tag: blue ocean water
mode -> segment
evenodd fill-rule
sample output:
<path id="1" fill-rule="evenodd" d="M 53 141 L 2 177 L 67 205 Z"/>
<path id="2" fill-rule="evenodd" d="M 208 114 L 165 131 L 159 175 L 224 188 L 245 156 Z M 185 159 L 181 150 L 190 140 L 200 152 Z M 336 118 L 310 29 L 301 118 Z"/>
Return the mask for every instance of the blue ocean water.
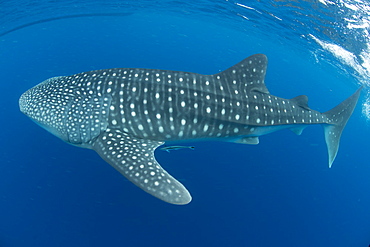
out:
<path id="1" fill-rule="evenodd" d="M 368 157 L 370 146 L 368 79 L 370 70 L 369 27 L 370 2 L 364 1 L 327 0 L 311 1 L 143 1 L 62 1 L 0 1 L 0 20 L 1 116 L 0 211 L 0 247 L 39 246 L 208 246 L 355 247 L 368 246 L 370 242 L 370 168 Z M 357 107 L 343 133 L 338 155 L 331 169 L 327 167 L 327 154 L 322 128 L 318 126 L 307 127 L 300 137 L 287 130 L 260 137 L 260 145 L 253 146 L 220 142 L 187 143 L 195 146 L 195 150 L 157 151 L 155 156 L 167 171 L 182 182 L 192 194 L 194 200 L 187 206 L 176 206 L 165 203 L 143 192 L 128 181 L 92 151 L 67 145 L 32 122 L 19 111 L 18 98 L 26 90 L 52 76 L 67 75 L 97 69 L 120 67 L 156 68 L 211 74 L 224 70 L 248 56 L 257 53 L 265 53 L 269 59 L 266 84 L 272 94 L 286 98 L 291 98 L 301 94 L 309 95 L 309 107 L 321 111 L 329 110 L 350 95 L 361 85 L 365 87 Z"/>

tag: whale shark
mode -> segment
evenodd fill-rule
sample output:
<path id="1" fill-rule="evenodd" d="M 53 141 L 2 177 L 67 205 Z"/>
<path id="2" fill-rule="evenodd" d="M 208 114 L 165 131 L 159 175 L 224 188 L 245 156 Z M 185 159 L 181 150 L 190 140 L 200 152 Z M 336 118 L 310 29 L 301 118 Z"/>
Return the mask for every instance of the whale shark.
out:
<path id="1" fill-rule="evenodd" d="M 262 54 L 256 54 L 219 73 L 208 75 L 187 72 L 152 69 L 130 68 L 120 68 L 97 70 L 66 76 L 54 77 L 46 80 L 22 94 L 19 100 L 20 110 L 42 127 L 64 141 L 73 145 L 94 150 L 106 161 L 130 181 L 148 193 L 166 202 L 181 205 L 188 204 L 192 198 L 186 187 L 165 171 L 157 161 L 154 154 L 155 149 L 164 144 L 178 143 L 182 141 L 215 140 L 255 145 L 259 143 L 259 136 L 283 129 L 290 129 L 297 134 L 301 134 L 304 128 L 310 125 L 322 125 L 328 150 L 329 168 L 337 155 L 341 134 L 357 103 L 361 88 L 333 109 L 322 113 L 309 108 L 307 96 L 303 95 L 290 99 L 281 98 L 270 94 L 265 84 L 265 78 L 267 66 L 267 57 Z"/>

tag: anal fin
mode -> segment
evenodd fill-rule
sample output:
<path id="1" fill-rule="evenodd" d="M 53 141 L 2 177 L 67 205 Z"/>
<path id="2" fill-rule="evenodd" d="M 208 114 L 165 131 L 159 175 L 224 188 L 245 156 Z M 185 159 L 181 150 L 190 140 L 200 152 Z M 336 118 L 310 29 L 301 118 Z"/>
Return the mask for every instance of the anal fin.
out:
<path id="1" fill-rule="evenodd" d="M 296 127 L 290 128 L 291 131 L 297 135 L 301 135 L 303 131 L 307 126 L 300 126 Z"/>
<path id="2" fill-rule="evenodd" d="M 102 133 L 95 141 L 92 148 L 107 162 L 134 184 L 150 194 L 166 202 L 174 204 L 188 204 L 191 200 L 191 195 L 185 187 L 162 168 L 156 160 L 154 154 L 154 150 L 164 143 L 155 141 L 137 138 L 125 132 L 115 129 L 108 129 Z"/>

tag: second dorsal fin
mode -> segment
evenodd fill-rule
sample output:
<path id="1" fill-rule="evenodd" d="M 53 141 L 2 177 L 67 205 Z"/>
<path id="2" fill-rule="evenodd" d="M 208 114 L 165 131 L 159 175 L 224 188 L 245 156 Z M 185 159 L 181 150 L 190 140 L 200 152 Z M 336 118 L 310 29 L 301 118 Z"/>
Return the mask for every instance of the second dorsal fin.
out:
<path id="1" fill-rule="evenodd" d="M 297 104 L 297 105 L 307 110 L 311 110 L 308 105 L 308 97 L 305 95 L 301 95 L 296 97 L 295 97 L 290 100 L 294 102 Z"/>

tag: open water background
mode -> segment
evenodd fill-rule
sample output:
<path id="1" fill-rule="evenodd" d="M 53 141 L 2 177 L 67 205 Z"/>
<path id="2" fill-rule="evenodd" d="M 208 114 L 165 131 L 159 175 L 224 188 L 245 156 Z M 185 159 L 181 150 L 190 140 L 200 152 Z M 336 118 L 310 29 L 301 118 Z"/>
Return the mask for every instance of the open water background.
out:
<path id="1" fill-rule="evenodd" d="M 237 246 L 263 247 L 267 246 L 296 247 L 360 247 L 370 245 L 370 166 L 368 157 L 370 149 L 368 78 L 370 70 L 369 27 L 370 2 L 366 1 L 327 1 L 209 1 L 68 1 L 0 1 L 0 104 L 1 116 L 0 146 L 0 247 L 119 246 Z M 181 150 L 170 152 L 156 151 L 157 158 L 164 168 L 183 183 L 192 192 L 193 200 L 188 206 L 175 206 L 164 203 L 138 189 L 102 160 L 93 151 L 74 147 L 64 143 L 33 123 L 18 111 L 18 97 L 27 89 L 52 76 L 67 75 L 97 69 L 120 67 L 134 67 L 179 70 L 208 74 L 220 72 L 254 53 L 265 53 L 269 59 L 266 83 L 271 93 L 280 97 L 291 98 L 301 94 L 309 95 L 309 107 L 321 111 L 329 110 L 350 95 L 362 84 L 365 88 L 359 103 L 342 136 L 339 153 L 331 169 L 327 166 L 327 153 L 321 126 L 307 127 L 300 137 L 287 130 L 260 137 L 260 145 L 254 146 L 216 142 L 195 143 L 195 150 Z"/>

